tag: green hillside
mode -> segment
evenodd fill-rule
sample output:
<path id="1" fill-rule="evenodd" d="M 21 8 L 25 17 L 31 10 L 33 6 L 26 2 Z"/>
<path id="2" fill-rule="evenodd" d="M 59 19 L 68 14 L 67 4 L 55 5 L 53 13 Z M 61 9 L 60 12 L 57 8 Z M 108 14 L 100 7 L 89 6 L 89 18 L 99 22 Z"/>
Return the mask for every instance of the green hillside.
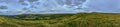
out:
<path id="1" fill-rule="evenodd" d="M 0 27 L 120 27 L 120 14 L 108 13 L 80 13 L 76 14 L 54 14 L 50 15 L 52 14 L 41 15 L 37 14 L 37 15 L 32 14 L 28 15 L 23 15 L 9 16 L 2 16 L 1 14 L 0 19 Z"/>

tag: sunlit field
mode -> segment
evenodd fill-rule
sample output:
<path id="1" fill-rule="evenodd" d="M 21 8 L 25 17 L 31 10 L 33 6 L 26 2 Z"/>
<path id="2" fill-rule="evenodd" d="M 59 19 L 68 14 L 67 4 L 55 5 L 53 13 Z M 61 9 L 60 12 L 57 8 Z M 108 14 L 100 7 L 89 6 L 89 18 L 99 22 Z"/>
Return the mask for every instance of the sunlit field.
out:
<path id="1" fill-rule="evenodd" d="M 120 27 L 120 14 L 108 13 L 79 13 L 77 14 L 51 14 L 53 15 L 49 14 L 45 14 L 43 15 L 37 14 L 33 14 L 23 15 L 9 16 L 2 16 L 1 14 L 0 19 L 0 27 Z"/>

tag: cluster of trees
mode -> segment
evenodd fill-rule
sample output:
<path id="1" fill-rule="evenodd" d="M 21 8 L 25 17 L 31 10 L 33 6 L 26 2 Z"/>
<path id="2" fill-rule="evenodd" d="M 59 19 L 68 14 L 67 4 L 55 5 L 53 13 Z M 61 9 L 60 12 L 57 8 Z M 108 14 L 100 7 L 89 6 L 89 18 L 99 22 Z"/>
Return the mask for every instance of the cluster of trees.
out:
<path id="1" fill-rule="evenodd" d="M 41 15 L 37 14 L 27 14 L 25 15 L 11 15 L 9 16 L 5 15 L 4 17 L 12 18 L 16 19 L 29 20 L 50 20 L 58 18 L 67 16 L 71 16 L 75 14 L 43 14 L 45 15 L 39 14 Z"/>

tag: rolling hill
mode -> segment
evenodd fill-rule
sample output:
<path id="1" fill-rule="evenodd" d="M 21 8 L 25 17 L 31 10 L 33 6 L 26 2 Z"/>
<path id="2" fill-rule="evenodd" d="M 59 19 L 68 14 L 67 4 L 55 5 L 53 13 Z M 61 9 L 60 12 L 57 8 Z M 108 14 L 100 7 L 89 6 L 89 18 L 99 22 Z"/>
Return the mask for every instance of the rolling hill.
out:
<path id="1" fill-rule="evenodd" d="M 0 27 L 120 27 L 120 21 L 119 23 L 120 19 L 120 14 L 108 13 L 79 13 L 77 14 L 54 14 L 50 15 L 52 14 L 41 15 L 37 14 L 38 15 L 32 14 L 27 15 L 23 15 L 9 16 L 5 16 L 1 15 L 0 18 Z"/>

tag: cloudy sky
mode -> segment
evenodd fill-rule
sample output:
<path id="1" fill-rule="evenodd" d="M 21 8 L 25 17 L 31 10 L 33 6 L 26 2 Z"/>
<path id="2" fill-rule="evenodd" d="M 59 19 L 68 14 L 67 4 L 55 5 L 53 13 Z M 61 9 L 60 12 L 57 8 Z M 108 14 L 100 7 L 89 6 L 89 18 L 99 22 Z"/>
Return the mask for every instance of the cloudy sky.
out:
<path id="1" fill-rule="evenodd" d="M 61 14 L 59 13 L 64 14 L 68 13 L 66 14 L 70 13 L 70 14 L 82 12 L 104 12 L 108 13 L 106 12 L 111 13 L 120 13 L 119 9 L 120 11 L 120 0 L 0 0 L 0 15 L 12 15 L 25 14 Z"/>

